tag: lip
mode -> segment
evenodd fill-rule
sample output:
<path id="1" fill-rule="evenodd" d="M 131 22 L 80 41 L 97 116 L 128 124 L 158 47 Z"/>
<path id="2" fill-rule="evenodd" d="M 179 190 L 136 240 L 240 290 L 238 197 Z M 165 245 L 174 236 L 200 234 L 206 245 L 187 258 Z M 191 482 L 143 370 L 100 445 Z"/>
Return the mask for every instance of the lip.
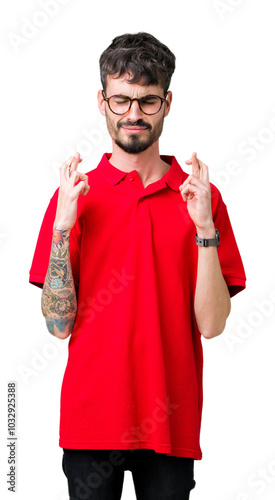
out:
<path id="1" fill-rule="evenodd" d="M 147 127 L 132 127 L 128 126 L 130 127 L 121 127 L 126 131 L 132 133 L 139 133 L 144 131 L 147 130 Z"/>

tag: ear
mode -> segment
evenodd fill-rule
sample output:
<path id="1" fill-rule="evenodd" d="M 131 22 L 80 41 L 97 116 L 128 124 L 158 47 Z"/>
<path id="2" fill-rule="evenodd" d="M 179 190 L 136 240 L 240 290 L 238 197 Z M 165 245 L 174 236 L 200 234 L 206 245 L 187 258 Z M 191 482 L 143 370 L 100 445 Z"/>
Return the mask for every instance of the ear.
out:
<path id="1" fill-rule="evenodd" d="M 99 110 L 101 114 L 105 116 L 106 115 L 105 108 L 105 102 L 102 95 L 102 90 L 99 90 L 97 95 L 98 105 Z"/>
<path id="2" fill-rule="evenodd" d="M 168 94 L 166 98 L 165 107 L 165 111 L 164 116 L 166 117 L 169 113 L 171 105 L 172 99 L 172 92 L 170 91 L 168 91 Z"/>

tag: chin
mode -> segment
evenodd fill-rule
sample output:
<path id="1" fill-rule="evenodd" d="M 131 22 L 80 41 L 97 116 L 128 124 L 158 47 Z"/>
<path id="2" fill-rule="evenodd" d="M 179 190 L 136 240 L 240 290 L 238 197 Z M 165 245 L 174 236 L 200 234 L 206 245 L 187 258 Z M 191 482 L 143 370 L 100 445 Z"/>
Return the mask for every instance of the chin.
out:
<path id="1" fill-rule="evenodd" d="M 153 143 L 145 143 L 139 140 L 139 139 L 135 137 L 131 140 L 126 143 L 119 140 L 115 140 L 115 143 L 123 150 L 129 154 L 138 154 L 148 149 L 152 144 Z"/>

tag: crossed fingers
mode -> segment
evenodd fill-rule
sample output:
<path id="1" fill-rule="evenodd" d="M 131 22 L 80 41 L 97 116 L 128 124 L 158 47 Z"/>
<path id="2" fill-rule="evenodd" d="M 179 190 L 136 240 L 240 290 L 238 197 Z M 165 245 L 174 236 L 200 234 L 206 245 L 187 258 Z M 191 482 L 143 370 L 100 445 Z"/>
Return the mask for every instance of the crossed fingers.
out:
<path id="1" fill-rule="evenodd" d="M 181 193 L 184 200 L 185 201 L 193 198 L 198 189 L 203 189 L 201 190 L 209 189 L 209 178 L 208 167 L 202 161 L 197 158 L 197 153 L 193 153 L 190 159 L 185 162 L 187 164 L 192 166 L 192 172 L 185 181 L 184 183 L 179 186 L 179 190 Z"/>
<path id="2" fill-rule="evenodd" d="M 72 173 L 72 172 L 76 171 L 79 163 L 82 162 L 82 158 L 80 158 L 80 154 L 78 152 L 74 155 L 76 156 L 72 156 L 61 165 L 60 170 L 60 171 L 65 177 L 66 180 L 68 180 Z"/>
<path id="3" fill-rule="evenodd" d="M 187 159 L 185 163 L 189 165 L 191 164 L 192 166 L 192 175 L 196 177 L 202 181 L 209 182 L 209 180 L 208 167 L 202 161 L 197 158 L 197 153 L 193 153 L 191 157 L 192 158 L 188 160 Z"/>
<path id="4" fill-rule="evenodd" d="M 90 188 L 88 184 L 88 176 L 81 172 L 77 171 L 78 164 L 83 160 L 80 157 L 80 155 L 77 151 L 76 155 L 71 157 L 62 164 L 60 168 L 60 185 L 63 187 L 67 186 L 67 187 L 71 188 L 75 187 L 75 183 L 80 180 L 83 181 L 81 185 L 77 191 L 81 188 L 82 194 L 86 194 Z"/>

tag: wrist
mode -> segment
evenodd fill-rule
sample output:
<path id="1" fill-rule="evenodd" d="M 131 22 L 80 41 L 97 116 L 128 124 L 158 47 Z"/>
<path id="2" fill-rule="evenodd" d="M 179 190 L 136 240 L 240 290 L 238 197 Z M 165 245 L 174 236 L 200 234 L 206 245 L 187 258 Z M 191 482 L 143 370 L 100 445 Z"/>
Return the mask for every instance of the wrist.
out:
<path id="1" fill-rule="evenodd" d="M 214 223 L 207 226 L 201 227 L 196 226 L 196 232 L 199 238 L 204 238 L 206 239 L 215 238 L 216 233 Z"/>
<path id="2" fill-rule="evenodd" d="M 62 231 L 67 231 L 65 232 L 70 233 L 71 229 L 70 227 L 61 221 L 60 220 L 60 224 L 59 222 L 55 222 L 53 226 L 53 230 Z"/>

